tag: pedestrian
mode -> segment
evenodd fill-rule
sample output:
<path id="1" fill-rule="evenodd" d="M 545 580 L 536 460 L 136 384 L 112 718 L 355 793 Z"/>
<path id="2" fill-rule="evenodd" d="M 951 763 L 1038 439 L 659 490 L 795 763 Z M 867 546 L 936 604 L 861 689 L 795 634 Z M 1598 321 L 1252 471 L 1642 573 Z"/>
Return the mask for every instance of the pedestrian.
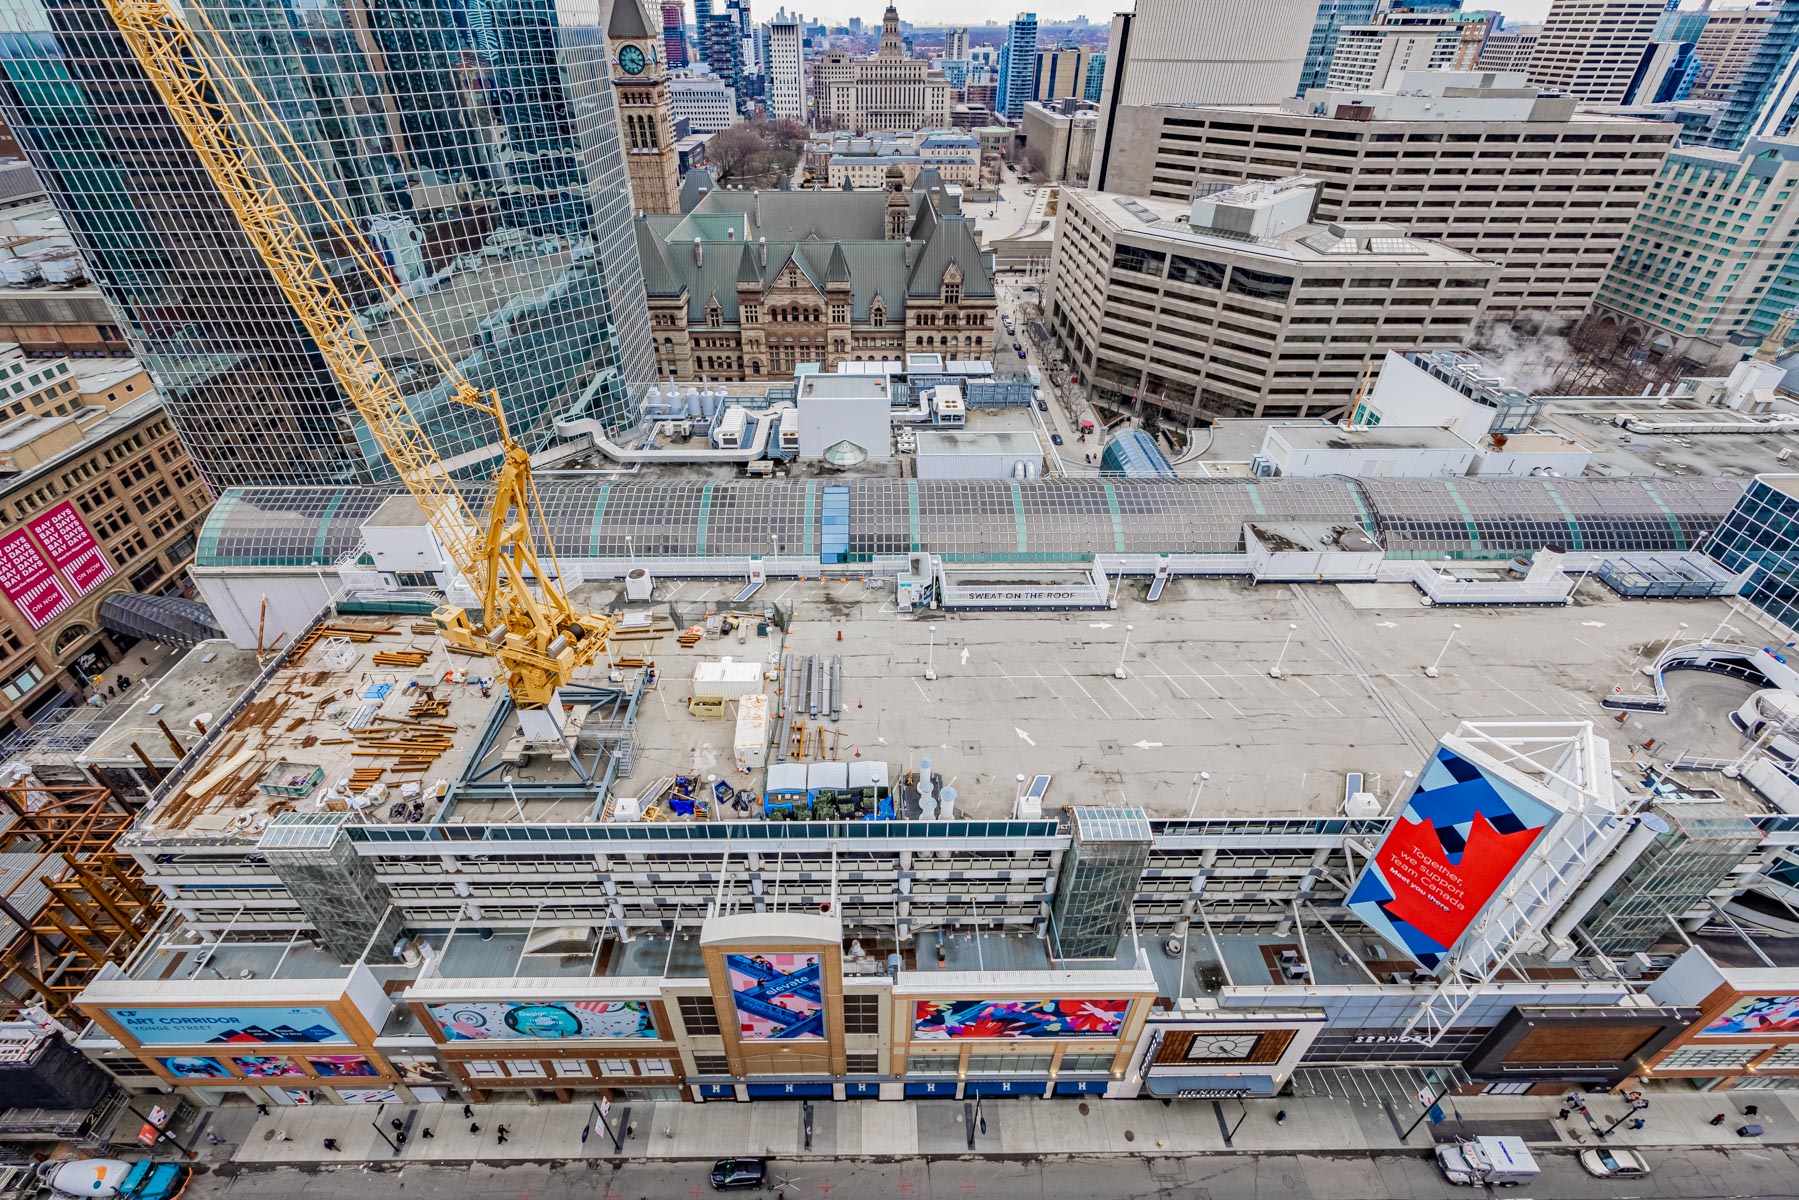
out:
<path id="1" fill-rule="evenodd" d="M 403 1118 L 395 1117 L 390 1119 L 390 1127 L 397 1132 L 403 1130 L 404 1126 Z"/>
<path id="2" fill-rule="evenodd" d="M 260 1116 L 266 1116 L 270 1115 L 270 1111 L 266 1103 L 258 1103 L 256 1106 L 258 1112 Z"/>
<path id="3" fill-rule="evenodd" d="M 463 1106 L 462 1116 L 466 1119 L 473 1119 L 473 1112 L 472 1107 L 466 1103 Z"/>
<path id="4" fill-rule="evenodd" d="M 422 1130 L 421 1135 L 423 1139 L 434 1139 L 434 1132 L 431 1128 L 427 1127 Z"/>
<path id="5" fill-rule="evenodd" d="M 1565 1107 L 1560 1108 L 1557 1115 L 1557 1120 L 1564 1120 L 1568 1118 L 1570 1114 L 1569 1108 Z"/>
<path id="6" fill-rule="evenodd" d="M 477 1134 L 482 1130 L 478 1123 L 471 1122 L 469 1126 L 469 1133 L 472 1135 Z"/>
<path id="7" fill-rule="evenodd" d="M 224 1139 L 215 1131 L 208 1131 L 208 1141 L 209 1145 L 217 1146 L 223 1143 Z"/>
<path id="8" fill-rule="evenodd" d="M 1751 1104 L 1745 1106 L 1743 1112 L 1746 1117 L 1756 1117 L 1759 1113 L 1759 1105 Z"/>
<path id="9" fill-rule="evenodd" d="M 323 1147 L 328 1151 L 337 1152 L 340 1148 L 337 1139 L 329 1137 L 323 1139 Z"/>
<path id="10" fill-rule="evenodd" d="M 1642 1130 L 1646 1124 L 1645 1118 L 1637 1117 L 1632 1120 L 1631 1125 L 1632 1129 L 1637 1130 Z"/>
<path id="11" fill-rule="evenodd" d="M 280 1142 L 288 1142 L 292 1141 L 291 1135 L 285 1131 L 281 1131 L 276 1136 L 276 1140 Z"/>
<path id="12" fill-rule="evenodd" d="M 1287 1118 L 1287 1111 L 1284 1109 L 1277 1111 L 1276 1117 L 1277 1125 L 1285 1125 Z"/>
<path id="13" fill-rule="evenodd" d="M 128 690 L 132 682 L 128 676 L 122 674 L 117 677 L 117 685 L 121 692 Z"/>
<path id="14" fill-rule="evenodd" d="M 505 1145 L 507 1141 L 507 1128 L 503 1123 L 497 1126 L 497 1145 Z"/>
<path id="15" fill-rule="evenodd" d="M 1711 1118 L 1708 1124 L 1715 1127 L 1723 1125 L 1727 1119 L 1726 1113 L 1718 1113 Z"/>

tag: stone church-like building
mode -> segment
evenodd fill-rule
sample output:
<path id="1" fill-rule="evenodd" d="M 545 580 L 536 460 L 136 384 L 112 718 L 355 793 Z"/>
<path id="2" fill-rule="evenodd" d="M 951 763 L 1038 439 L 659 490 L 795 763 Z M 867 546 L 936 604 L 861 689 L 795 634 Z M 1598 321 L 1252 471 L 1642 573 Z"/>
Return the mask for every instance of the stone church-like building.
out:
<path id="1" fill-rule="evenodd" d="M 706 171 L 692 171 L 682 185 L 680 216 L 638 215 L 635 224 L 660 375 L 674 380 L 757 381 L 790 378 L 801 363 L 818 363 L 830 373 L 842 362 L 900 360 L 908 353 L 937 353 L 950 360 L 991 359 L 997 339 L 996 297 L 991 264 L 954 192 L 928 170 L 907 190 L 896 168 L 881 191 L 717 190 Z"/>

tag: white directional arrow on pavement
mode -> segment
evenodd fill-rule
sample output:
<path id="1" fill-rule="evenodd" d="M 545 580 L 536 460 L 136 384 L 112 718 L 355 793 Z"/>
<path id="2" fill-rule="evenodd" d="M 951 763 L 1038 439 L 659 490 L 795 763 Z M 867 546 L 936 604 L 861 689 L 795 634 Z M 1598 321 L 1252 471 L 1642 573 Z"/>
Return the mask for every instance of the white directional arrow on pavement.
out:
<path id="1" fill-rule="evenodd" d="M 1605 627 L 1605 623 L 1600 621 L 1589 620 L 1581 622 L 1584 627 L 1600 628 Z"/>
<path id="2" fill-rule="evenodd" d="M 1015 727 L 1015 732 L 1017 736 L 1028 744 L 1034 747 L 1036 743 L 1026 731 Z"/>
<path id="3" fill-rule="evenodd" d="M 1395 628 L 1397 627 L 1396 623 L 1388 621 L 1385 621 L 1377 623 L 1377 627 L 1382 628 Z"/>
<path id="4" fill-rule="evenodd" d="M 1107 630 L 1113 627 L 1112 623 L 1090 623 L 1089 627 L 1093 629 L 1102 630 Z"/>
<path id="5" fill-rule="evenodd" d="M 1143 749 L 1158 748 L 1162 748 L 1165 743 L 1141 740 L 1132 744 L 1134 747 Z"/>
<path id="6" fill-rule="evenodd" d="M 967 665 L 970 653 L 967 647 L 963 647 L 960 652 L 960 660 L 962 665 Z"/>

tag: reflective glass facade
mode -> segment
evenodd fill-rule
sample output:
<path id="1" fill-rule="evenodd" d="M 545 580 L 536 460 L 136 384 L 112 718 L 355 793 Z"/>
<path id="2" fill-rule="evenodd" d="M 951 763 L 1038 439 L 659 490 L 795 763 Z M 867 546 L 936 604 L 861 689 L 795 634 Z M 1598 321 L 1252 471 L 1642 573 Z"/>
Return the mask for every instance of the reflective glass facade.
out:
<path id="1" fill-rule="evenodd" d="M 283 136 L 327 185 L 468 379 L 501 395 L 513 433 L 529 447 L 546 442 L 555 416 L 624 412 L 626 379 L 650 379 L 655 371 L 598 3 L 509 0 L 329 0 L 302 6 L 263 0 L 205 0 L 197 8 L 281 118 Z M 391 473 L 302 328 L 106 16 L 101 0 L 0 0 L 0 109 L 67 223 L 137 353 L 154 374 L 184 444 L 213 486 L 382 482 Z M 493 446 L 491 422 L 447 399 L 449 387 L 377 288 L 365 281 L 287 175 L 277 175 L 442 456 L 456 469 L 481 468 Z"/>
<path id="2" fill-rule="evenodd" d="M 1776 621 L 1787 627 L 1799 627 L 1799 476 L 1757 476 L 1703 548 L 1707 554 L 1731 572 L 1752 571 L 1742 595 Z"/>

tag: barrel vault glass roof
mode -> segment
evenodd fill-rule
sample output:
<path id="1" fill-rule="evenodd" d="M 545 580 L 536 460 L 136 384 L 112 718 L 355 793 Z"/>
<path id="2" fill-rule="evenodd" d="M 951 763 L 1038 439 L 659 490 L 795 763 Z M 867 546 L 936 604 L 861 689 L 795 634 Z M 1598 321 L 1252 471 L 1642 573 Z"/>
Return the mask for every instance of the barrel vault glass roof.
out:
<path id="1" fill-rule="evenodd" d="M 1503 558 L 1555 543 L 1571 551 L 1682 550 L 1691 548 L 1729 512 L 1744 485 L 1728 479 L 1355 480 L 1344 478 L 1229 480 L 1088 479 L 625 482 L 552 475 L 539 482 L 551 535 L 564 558 L 814 556 L 818 550 L 825 487 L 847 486 L 850 500 L 849 563 L 924 550 L 954 562 L 1075 562 L 1100 554 L 1213 554 L 1242 552 L 1245 521 L 1361 526 L 1397 557 Z M 361 526 L 388 493 L 373 489 L 246 488 L 226 491 L 202 530 L 197 566 L 297 566 L 334 561 L 358 549 Z M 480 490 L 468 491 L 472 505 L 484 502 Z"/>

